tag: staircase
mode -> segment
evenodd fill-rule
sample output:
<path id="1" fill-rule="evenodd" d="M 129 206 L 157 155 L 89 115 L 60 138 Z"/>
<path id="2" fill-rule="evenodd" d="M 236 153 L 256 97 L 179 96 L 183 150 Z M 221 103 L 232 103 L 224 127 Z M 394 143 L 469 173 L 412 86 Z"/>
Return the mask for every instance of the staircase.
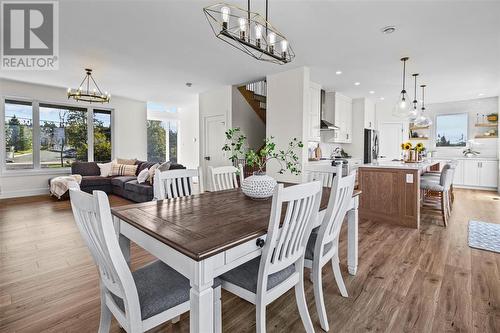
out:
<path id="1" fill-rule="evenodd" d="M 267 88 L 267 84 L 265 80 L 258 81 L 252 82 L 242 86 L 238 87 L 238 89 L 247 102 L 261 120 L 266 124 L 266 106 Z"/>

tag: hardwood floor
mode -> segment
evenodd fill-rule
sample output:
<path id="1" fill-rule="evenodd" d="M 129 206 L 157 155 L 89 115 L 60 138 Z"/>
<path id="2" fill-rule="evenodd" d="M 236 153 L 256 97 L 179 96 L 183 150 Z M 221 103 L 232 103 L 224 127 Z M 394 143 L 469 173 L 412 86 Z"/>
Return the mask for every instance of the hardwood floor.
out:
<path id="1" fill-rule="evenodd" d="M 348 275 L 346 267 L 346 230 L 342 231 L 340 256 L 344 278 L 350 298 L 341 298 L 328 264 L 324 271 L 324 292 L 331 332 L 390 331 L 440 332 L 449 331 L 480 332 L 500 332 L 500 254 L 471 249 L 467 245 L 467 223 L 471 218 L 500 224 L 500 198 L 497 193 L 457 189 L 454 209 L 447 229 L 442 227 L 439 213 L 423 212 L 423 221 L 420 231 L 389 225 L 374 224 L 367 221 L 360 222 L 360 256 L 358 274 L 354 277 Z M 97 332 L 99 317 L 99 299 L 97 271 L 74 223 L 68 201 L 58 202 L 45 196 L 0 201 L 0 332 Z M 271 304 L 267 311 L 267 327 L 269 332 L 302 332 L 303 328 L 292 291 Z M 255 313 L 254 306 L 228 293 L 223 293 L 223 328 L 225 332 L 255 332 Z M 182 316 L 180 322 L 157 328 L 153 332 L 189 332 L 189 319 L 187 314 Z M 317 332 L 321 332 L 314 303 L 312 284 L 306 280 L 306 294 L 311 315 Z M 136 246 L 132 246 L 132 262 L 134 270 L 153 258 Z M 123 199 L 111 196 L 111 204 L 115 206 L 129 203 Z M 115 320 L 111 332 L 121 332 Z"/>

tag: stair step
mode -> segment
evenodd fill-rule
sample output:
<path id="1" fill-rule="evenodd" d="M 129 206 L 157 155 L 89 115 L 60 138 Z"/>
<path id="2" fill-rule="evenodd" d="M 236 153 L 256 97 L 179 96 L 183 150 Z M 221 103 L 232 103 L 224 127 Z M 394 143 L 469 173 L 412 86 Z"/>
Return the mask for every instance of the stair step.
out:
<path id="1" fill-rule="evenodd" d="M 253 92 L 254 98 L 254 99 L 260 102 L 266 102 L 266 96 L 261 95 L 254 93 Z"/>

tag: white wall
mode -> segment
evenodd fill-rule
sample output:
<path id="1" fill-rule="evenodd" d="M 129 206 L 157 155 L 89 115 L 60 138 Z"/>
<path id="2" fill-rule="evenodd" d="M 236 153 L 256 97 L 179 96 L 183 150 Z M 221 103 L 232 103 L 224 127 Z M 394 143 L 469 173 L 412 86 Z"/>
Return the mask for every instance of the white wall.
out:
<path id="1" fill-rule="evenodd" d="M 304 143 L 304 147 L 298 154 L 301 163 L 303 167 L 307 161 L 307 128 L 308 106 L 309 102 L 307 98 L 309 89 L 310 75 L 309 67 L 301 67 L 292 70 L 267 76 L 267 89 L 268 89 L 266 117 L 266 137 L 274 136 L 277 149 L 281 149 L 286 148 L 288 144 L 294 137 L 300 140 Z M 288 171 L 282 175 L 278 174 L 279 165 L 273 161 L 266 167 L 266 173 L 274 177 L 279 181 L 302 182 L 302 176 L 297 176 L 291 175 Z"/>
<path id="2" fill-rule="evenodd" d="M 235 128 L 239 127 L 246 136 L 249 147 L 254 149 L 258 149 L 263 145 L 266 134 L 266 126 L 262 120 L 257 115 L 242 95 L 236 86 L 232 86 L 232 127 Z"/>
<path id="3" fill-rule="evenodd" d="M 147 155 L 146 148 L 146 103 L 139 101 L 116 96 L 112 96 L 110 103 L 104 107 L 114 109 L 113 116 L 113 153 L 115 157 L 146 159 Z M 33 170 L 20 171 L 16 173 L 10 173 L 0 170 L 0 198 L 34 195 L 48 193 L 48 179 L 60 173 L 60 171 L 46 170 L 41 171 Z M 66 89 L 62 88 L 26 83 L 12 80 L 0 79 L 0 97 L 18 97 L 34 99 L 46 102 L 73 104 L 78 106 L 87 105 L 83 103 L 74 103 L 66 98 Z M 0 152 L 0 158 L 4 159 L 5 151 Z M 0 135 L 0 140 L 5 140 L 3 131 Z M 0 118 L 5 119 L 2 113 Z"/>
<path id="4" fill-rule="evenodd" d="M 428 149 L 436 151 L 435 156 L 440 157 L 455 157 L 462 156 L 463 148 L 435 148 L 435 119 L 437 114 L 469 113 L 469 129 L 468 138 L 474 140 L 472 147 L 481 153 L 481 157 L 498 157 L 498 140 L 493 139 L 474 139 L 476 134 L 480 132 L 474 125 L 476 121 L 476 113 L 485 114 L 498 112 L 499 108 L 498 97 L 485 98 L 469 100 L 430 104 L 425 106 L 427 114 L 433 120 L 433 124 L 430 129 L 426 131 L 422 131 L 422 134 L 429 135 L 430 140 L 425 141 L 424 143 Z M 385 122 L 403 122 L 405 131 L 404 138 L 408 138 L 408 122 L 397 118 L 392 115 L 392 109 L 394 104 L 387 102 L 383 102 L 376 105 L 377 124 Z"/>

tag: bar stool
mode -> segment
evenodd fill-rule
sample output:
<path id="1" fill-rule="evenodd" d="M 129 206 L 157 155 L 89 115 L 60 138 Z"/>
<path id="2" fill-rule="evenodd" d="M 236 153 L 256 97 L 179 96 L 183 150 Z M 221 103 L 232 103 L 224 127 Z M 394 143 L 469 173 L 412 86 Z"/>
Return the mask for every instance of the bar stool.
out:
<path id="1" fill-rule="evenodd" d="M 442 213 L 443 223 L 446 228 L 451 209 L 452 203 L 450 194 L 450 190 L 452 183 L 455 169 L 450 167 L 443 169 L 439 178 L 435 177 L 421 177 L 420 186 L 424 200 L 423 199 L 423 204 L 430 204 L 432 199 L 436 199 L 437 198 L 440 202 L 440 209 Z M 432 206 L 436 207 L 436 202 Z"/>
<path id="2" fill-rule="evenodd" d="M 449 160 L 443 167 L 441 171 L 429 171 L 427 172 L 422 175 L 422 179 L 439 179 L 441 176 L 443 171 L 449 169 L 453 169 L 455 170 L 458 164 L 458 162 L 454 160 Z M 450 198 L 452 204 L 454 201 L 454 197 L 453 178 L 450 187 Z M 452 209 L 452 205 L 450 205 L 450 209 Z M 429 178 L 426 177 L 431 177 Z"/>

